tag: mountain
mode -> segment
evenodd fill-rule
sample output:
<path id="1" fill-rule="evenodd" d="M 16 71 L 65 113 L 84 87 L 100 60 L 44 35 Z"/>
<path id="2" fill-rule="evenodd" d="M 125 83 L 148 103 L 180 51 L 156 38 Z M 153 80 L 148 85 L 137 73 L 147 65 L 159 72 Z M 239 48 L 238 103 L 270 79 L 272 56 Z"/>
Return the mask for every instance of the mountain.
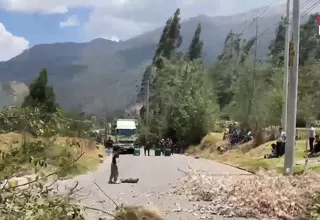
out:
<path id="1" fill-rule="evenodd" d="M 103 115 L 122 110 L 136 98 L 137 89 L 140 84 L 145 67 L 149 64 L 153 55 L 162 30 L 162 27 L 124 41 L 116 42 L 100 38 L 84 43 L 72 43 L 72 42 L 36 45 L 8 61 L 0 63 L 0 82 L 9 84 L 13 81 L 18 81 L 22 84 L 28 85 L 37 75 L 41 68 L 48 68 L 49 81 L 55 88 L 57 99 L 60 105 L 68 109 L 74 109 Z M 249 11 L 245 13 L 229 16 L 210 17 L 202 15 L 183 21 L 181 31 L 183 38 L 183 42 L 180 48 L 182 52 L 186 51 L 193 36 L 197 23 L 202 23 L 202 31 L 201 36 L 204 43 L 204 59 L 207 65 L 211 64 L 222 50 L 225 37 L 230 30 L 240 33 L 244 30 L 243 37 L 249 38 L 255 35 L 256 25 L 254 24 L 247 28 L 252 21 L 254 16 L 260 13 L 262 8 Z M 263 33 L 259 39 L 258 58 L 266 58 L 267 48 L 277 25 L 285 11 L 285 4 L 269 8 L 259 19 L 258 26 L 258 33 Z"/>

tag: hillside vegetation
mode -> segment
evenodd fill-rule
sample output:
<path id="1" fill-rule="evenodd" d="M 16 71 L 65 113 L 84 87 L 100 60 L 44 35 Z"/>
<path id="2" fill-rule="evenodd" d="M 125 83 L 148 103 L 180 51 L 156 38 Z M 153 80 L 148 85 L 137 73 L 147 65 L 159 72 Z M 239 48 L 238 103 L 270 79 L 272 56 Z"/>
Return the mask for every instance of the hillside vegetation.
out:
<path id="1" fill-rule="evenodd" d="M 96 145 L 95 141 L 91 140 L 87 133 L 94 126 L 95 118 L 87 119 L 84 118 L 80 119 L 71 118 L 56 104 L 54 91 L 52 87 L 48 86 L 48 79 L 46 70 L 45 69 L 40 72 L 39 77 L 30 84 L 29 92 L 24 101 L 22 107 L 18 107 L 10 106 L 0 112 L 0 182 L 0 219 L 6 220 L 21 219 L 35 219 L 39 220 L 46 219 L 84 219 L 79 206 L 70 197 L 74 188 L 70 189 L 70 193 L 63 196 L 57 194 L 49 187 L 54 183 L 62 178 L 82 173 L 96 168 L 104 156 L 103 149 Z M 18 181 L 19 178 L 25 179 L 26 182 Z"/>
<path id="2" fill-rule="evenodd" d="M 47 67 L 50 83 L 55 89 L 58 103 L 65 109 L 79 109 L 84 112 L 104 115 L 106 108 L 111 115 L 115 110 L 123 110 L 127 105 L 136 100 L 137 88 L 141 81 L 144 70 L 152 58 L 163 27 L 159 28 L 124 41 L 114 42 L 103 39 L 96 39 L 90 42 L 82 43 L 67 43 L 41 44 L 33 47 L 7 62 L 0 62 L 0 81 L 4 83 L 11 81 L 20 81 L 28 85 L 36 77 L 36 73 L 43 67 Z M 198 23 L 202 25 L 201 39 L 204 43 L 202 56 L 207 68 L 211 66 L 223 49 L 224 40 L 230 30 L 239 33 L 246 28 L 256 14 L 265 8 L 251 10 L 242 14 L 227 16 L 210 17 L 203 15 L 188 19 L 181 22 L 181 34 L 183 40 L 178 50 L 186 53 Z M 259 29 L 263 33 L 259 39 L 258 59 L 265 60 L 270 40 L 274 38 L 274 30 L 277 23 L 285 13 L 285 5 L 271 7 L 259 20 Z M 251 25 L 243 34 L 243 38 L 249 38 L 255 35 L 255 25 Z M 1 99 L 0 105 L 6 99 Z M 306 22 L 304 17 L 302 22 Z M 303 10 L 307 9 L 306 5 Z"/>
<path id="3" fill-rule="evenodd" d="M 249 128 L 255 135 L 255 146 L 260 145 L 262 140 L 260 140 L 265 129 L 271 126 L 277 126 L 281 125 L 282 101 L 282 87 L 284 39 L 284 29 L 285 19 L 279 21 L 275 34 L 275 39 L 270 41 L 269 50 L 270 61 L 264 62 L 257 60 L 254 52 L 260 46 L 256 43 L 259 38 L 254 37 L 247 39 L 232 31 L 226 37 L 223 50 L 218 59 L 209 69 L 204 67 L 203 56 L 203 48 L 207 45 L 200 39 L 203 28 L 200 22 L 195 30 L 193 39 L 191 40 L 188 52 L 184 54 L 179 51 L 183 38 L 181 34 L 180 13 L 178 10 L 175 15 L 168 20 L 161 36 L 151 64 L 145 69 L 141 90 L 142 97 L 146 94 L 146 83 L 150 81 L 150 103 L 149 126 L 150 138 L 157 139 L 169 136 L 175 139 L 181 139 L 191 143 L 198 143 L 210 131 L 214 130 L 217 123 L 221 119 L 239 122 L 241 130 L 246 133 Z M 316 32 L 317 20 L 317 14 L 310 15 L 308 22 L 301 25 L 300 62 L 297 126 L 302 127 L 318 118 L 320 101 L 319 92 L 314 90 L 320 82 L 319 62 L 320 52 L 319 48 L 311 46 L 320 44 L 320 38 Z M 142 123 L 146 123 L 146 115 L 143 110 Z"/>

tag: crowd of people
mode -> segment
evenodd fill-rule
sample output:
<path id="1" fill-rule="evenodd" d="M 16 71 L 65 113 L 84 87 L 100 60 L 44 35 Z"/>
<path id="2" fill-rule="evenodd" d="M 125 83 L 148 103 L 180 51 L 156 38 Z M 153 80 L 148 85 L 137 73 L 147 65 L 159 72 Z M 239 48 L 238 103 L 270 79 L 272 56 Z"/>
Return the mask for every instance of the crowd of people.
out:
<path id="1" fill-rule="evenodd" d="M 167 138 L 166 140 L 162 139 L 160 140 L 156 143 L 155 144 L 150 141 L 147 140 L 142 144 L 138 139 L 134 142 L 134 147 L 137 148 L 141 148 L 143 144 L 144 149 L 144 155 L 146 156 L 150 156 L 150 149 L 154 148 L 157 149 L 161 149 L 162 154 L 165 154 L 165 149 L 170 149 L 171 153 L 171 154 L 176 153 L 183 153 L 186 148 L 186 145 L 184 141 L 179 140 L 175 143 L 174 144 L 171 138 Z M 118 159 L 120 154 L 120 150 L 118 147 L 114 146 L 114 141 L 113 141 L 110 136 L 108 139 L 104 141 L 104 145 L 108 154 L 108 155 L 112 155 L 111 166 L 111 171 L 109 179 L 109 183 L 112 184 L 117 182 L 118 177 L 119 173 L 118 169 L 117 160 Z"/>
<path id="2" fill-rule="evenodd" d="M 163 155 L 166 149 L 170 149 L 168 150 L 171 151 L 171 154 L 176 153 L 180 154 L 185 152 L 186 146 L 186 145 L 184 141 L 179 140 L 174 143 L 172 139 L 168 137 L 165 141 L 165 139 L 162 139 L 156 142 L 155 143 L 148 140 L 145 140 L 144 143 L 142 143 L 138 140 L 136 140 L 135 144 L 134 142 L 135 148 L 141 148 L 143 145 L 144 149 L 144 155 L 146 156 L 150 156 L 150 149 L 160 149 Z"/>
<path id="3" fill-rule="evenodd" d="M 286 142 L 286 134 L 284 130 L 280 126 L 279 130 L 279 134 L 276 143 L 271 144 L 271 153 L 264 156 L 266 158 L 274 158 L 281 157 L 285 154 Z M 316 131 L 314 127 L 311 127 L 309 130 L 309 137 L 308 144 L 309 142 L 308 156 L 313 157 L 311 156 L 316 156 L 320 151 L 320 140 L 319 135 L 316 134 Z M 298 139 L 298 136 L 296 136 L 296 139 Z"/>
<path id="4" fill-rule="evenodd" d="M 235 124 L 233 125 L 229 125 L 229 127 L 225 130 L 223 138 L 224 140 L 228 139 L 230 145 L 232 146 L 237 145 L 251 141 L 253 139 L 253 135 L 250 129 L 246 130 L 240 129 L 239 128 L 237 129 Z"/>

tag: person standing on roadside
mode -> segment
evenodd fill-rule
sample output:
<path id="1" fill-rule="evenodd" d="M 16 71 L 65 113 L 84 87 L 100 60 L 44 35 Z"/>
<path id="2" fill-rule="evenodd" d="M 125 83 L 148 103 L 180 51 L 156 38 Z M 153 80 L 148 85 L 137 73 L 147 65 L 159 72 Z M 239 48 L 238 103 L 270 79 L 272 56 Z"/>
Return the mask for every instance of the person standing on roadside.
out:
<path id="1" fill-rule="evenodd" d="M 147 156 L 147 155 L 150 156 L 150 154 L 151 142 L 148 140 L 147 140 L 145 145 L 144 148 L 144 155 Z"/>
<path id="2" fill-rule="evenodd" d="M 137 138 L 134 143 L 134 147 L 136 148 L 140 148 L 141 144 L 140 146 L 140 142 Z"/>
<path id="3" fill-rule="evenodd" d="M 167 149 L 170 149 L 171 150 L 171 154 L 173 154 L 173 151 L 172 146 L 173 146 L 171 138 L 168 137 L 165 144 Z"/>
<path id="4" fill-rule="evenodd" d="M 285 130 L 284 132 L 281 126 L 279 129 L 279 137 L 276 144 L 276 156 L 279 157 L 283 156 L 285 152 L 286 135 Z"/>
<path id="5" fill-rule="evenodd" d="M 309 149 L 310 147 L 309 151 L 312 152 L 313 152 L 314 148 L 314 143 L 316 135 L 316 132 L 314 127 L 311 127 L 309 130 Z"/>
<path id="6" fill-rule="evenodd" d="M 118 178 L 119 173 L 118 171 L 118 167 L 117 160 L 119 157 L 119 150 L 116 148 L 114 148 L 114 153 L 112 158 L 111 167 L 111 173 L 109 179 L 109 184 L 116 183 Z"/>
<path id="7" fill-rule="evenodd" d="M 112 155 L 114 141 L 110 138 L 112 137 L 109 137 L 106 143 L 106 145 L 108 156 Z"/>

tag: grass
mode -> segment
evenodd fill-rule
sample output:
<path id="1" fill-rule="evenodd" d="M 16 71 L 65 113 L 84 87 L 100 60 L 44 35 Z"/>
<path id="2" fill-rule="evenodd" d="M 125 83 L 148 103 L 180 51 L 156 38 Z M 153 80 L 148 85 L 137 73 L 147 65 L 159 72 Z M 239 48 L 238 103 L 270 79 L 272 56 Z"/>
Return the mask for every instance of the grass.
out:
<path id="1" fill-rule="evenodd" d="M 191 146 L 188 151 L 188 153 L 199 156 L 205 158 L 214 160 L 232 165 L 248 170 L 252 172 L 256 172 L 262 169 L 267 170 L 275 170 L 279 172 L 283 172 L 284 157 L 278 158 L 265 159 L 264 155 L 271 152 L 271 144 L 275 142 L 275 141 L 268 142 L 255 148 L 251 148 L 251 144 L 248 143 L 241 145 L 237 148 L 228 151 L 222 154 L 217 150 L 218 147 L 226 144 L 228 142 L 222 140 L 222 133 L 210 133 L 203 139 L 200 145 L 196 146 Z M 300 164 L 296 164 L 294 170 L 295 173 L 299 173 L 303 171 L 304 167 L 305 154 L 306 146 L 306 140 L 298 140 L 296 147 L 296 154 L 295 162 Z M 320 166 L 313 166 L 309 169 L 316 171 L 320 171 Z M 302 137 L 307 137 L 307 132 L 303 133 L 301 132 Z"/>
<path id="2" fill-rule="evenodd" d="M 69 158 L 74 158 L 80 154 L 80 149 L 84 152 L 83 156 L 75 163 L 67 169 L 63 176 L 68 177 L 88 172 L 96 169 L 105 156 L 105 152 L 104 147 L 100 145 L 96 145 L 94 141 L 85 139 L 62 137 L 58 137 L 49 139 L 39 138 L 35 139 L 30 136 L 17 133 L 0 134 L 0 152 L 7 152 L 11 148 L 19 149 L 24 142 L 30 144 L 34 142 L 41 141 L 45 144 L 45 150 L 39 155 L 33 155 L 37 153 L 31 153 L 34 157 L 38 156 L 38 158 L 46 158 L 49 165 L 45 168 L 38 165 L 36 167 L 33 163 L 29 163 L 30 155 L 22 155 L 19 153 L 13 157 L 10 155 L 10 161 L 5 163 L 3 167 L 4 160 L 0 161 L 0 171 L 0 179 L 6 178 L 13 173 L 17 176 L 27 175 L 32 174 L 40 170 L 47 172 L 51 172 L 59 164 L 67 164 L 73 160 Z M 75 142 L 79 142 L 80 148 L 75 146 L 71 147 Z"/>

